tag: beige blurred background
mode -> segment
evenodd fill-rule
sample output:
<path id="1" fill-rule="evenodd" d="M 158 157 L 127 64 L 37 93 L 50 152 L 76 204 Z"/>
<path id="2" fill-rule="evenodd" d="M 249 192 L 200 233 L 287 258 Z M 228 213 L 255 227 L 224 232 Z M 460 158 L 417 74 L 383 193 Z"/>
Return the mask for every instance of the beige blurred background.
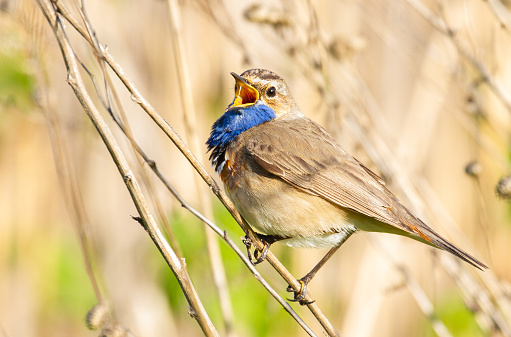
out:
<path id="1" fill-rule="evenodd" d="M 509 2 L 466 0 L 447 1 L 273 1 L 197 0 L 180 2 L 181 28 L 197 120 L 195 126 L 204 159 L 210 126 L 232 99 L 234 84 L 229 72 L 240 73 L 249 68 L 268 68 L 284 77 L 303 112 L 329 130 L 351 153 L 384 178 L 399 197 L 434 228 L 490 266 L 483 276 L 468 265 L 461 266 L 475 281 L 475 293 L 491 290 L 502 295 L 502 299 L 489 298 L 498 307 L 506 325 L 511 326 L 510 285 L 511 224 L 509 202 L 495 195 L 497 181 L 510 173 L 511 27 Z M 131 219 L 137 212 L 110 155 L 66 82 L 66 70 L 53 34 L 34 0 L 2 0 L 0 11 L 0 336 L 96 336 L 100 332 L 87 330 L 84 317 L 97 300 L 87 272 L 75 224 L 76 204 L 81 204 L 83 222 L 96 254 L 92 258 L 102 293 L 117 320 L 137 336 L 201 336 L 201 330 L 187 312 L 186 302 L 169 269 L 140 225 Z M 314 299 L 343 336 L 435 336 L 431 320 L 421 309 L 405 275 L 395 267 L 402 266 L 453 336 L 506 336 L 487 319 L 489 315 L 456 279 L 461 273 L 445 271 L 444 255 L 408 239 L 362 233 L 349 240 L 309 285 Z M 99 39 L 129 75 L 139 90 L 178 133 L 185 137 L 180 91 L 171 39 L 168 2 L 159 0 L 86 0 L 86 10 Z M 234 314 L 233 336 L 306 336 L 224 244 L 220 242 Z M 203 225 L 189 214 L 153 178 L 167 221 L 182 250 L 192 279 L 207 310 L 222 335 L 226 335 L 216 290 L 213 284 Z M 136 139 L 177 190 L 194 206 L 198 203 L 193 169 L 165 136 L 139 108 L 118 80 L 113 80 Z M 274 245 L 271 249 L 297 278 L 303 276 L 326 252 Z M 66 28 L 79 59 L 97 76 L 101 75 L 86 44 L 70 26 Z M 215 222 L 240 244 L 241 231 L 215 199 Z M 265 262 L 257 267 L 273 287 L 286 298 L 286 284 Z M 138 164 L 126 140 L 105 112 L 104 116 L 135 168 Z M 323 332 L 306 307 L 292 306 L 320 336 Z M 78 201 L 71 200 L 62 181 L 76 180 Z M 68 157 L 69 170 L 62 171 L 56 156 L 62 148 Z M 445 21 L 454 35 L 447 36 L 431 24 Z M 475 160 L 477 177 L 466 175 L 465 167 Z M 418 13 L 422 8 L 432 12 L 431 23 Z M 89 79 L 87 84 L 91 94 L 95 91 Z M 63 1 L 71 9 L 75 2 Z"/>

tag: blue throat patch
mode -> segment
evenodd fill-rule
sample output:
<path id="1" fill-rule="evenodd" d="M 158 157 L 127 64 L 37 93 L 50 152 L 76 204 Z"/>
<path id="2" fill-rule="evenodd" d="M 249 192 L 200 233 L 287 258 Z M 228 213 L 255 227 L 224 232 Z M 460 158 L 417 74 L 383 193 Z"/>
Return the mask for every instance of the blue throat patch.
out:
<path id="1" fill-rule="evenodd" d="M 210 136 L 206 143 L 208 146 L 208 152 L 212 151 L 209 158 L 217 171 L 223 163 L 225 159 L 225 152 L 229 143 L 244 131 L 275 118 L 276 116 L 274 110 L 258 101 L 255 104 L 238 108 L 230 108 L 213 124 Z"/>

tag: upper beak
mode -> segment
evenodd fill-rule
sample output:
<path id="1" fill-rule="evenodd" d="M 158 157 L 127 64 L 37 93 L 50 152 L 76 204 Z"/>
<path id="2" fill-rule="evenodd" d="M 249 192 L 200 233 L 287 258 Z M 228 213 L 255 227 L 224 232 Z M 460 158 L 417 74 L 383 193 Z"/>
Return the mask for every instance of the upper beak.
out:
<path id="1" fill-rule="evenodd" d="M 254 87 L 247 83 L 247 81 L 239 75 L 232 72 L 230 74 L 235 78 L 236 84 L 235 91 L 236 89 L 234 101 L 229 107 L 242 106 L 246 106 L 255 103 L 259 98 L 259 93 Z"/>

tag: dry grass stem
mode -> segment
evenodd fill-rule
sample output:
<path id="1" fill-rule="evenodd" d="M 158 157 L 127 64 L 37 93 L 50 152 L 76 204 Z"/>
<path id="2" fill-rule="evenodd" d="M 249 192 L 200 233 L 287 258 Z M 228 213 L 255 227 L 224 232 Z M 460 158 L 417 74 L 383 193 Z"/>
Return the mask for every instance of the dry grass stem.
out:
<path id="1" fill-rule="evenodd" d="M 115 116 L 113 120 L 120 121 L 119 126 L 131 142 L 133 153 L 135 154 L 140 170 L 141 180 L 148 191 L 147 195 L 151 199 L 151 204 L 155 206 L 156 212 L 158 217 L 159 223 L 163 224 L 164 233 L 168 236 L 170 245 L 178 257 L 182 257 L 181 248 L 171 229 L 163 208 L 162 202 L 158 196 L 152 177 L 147 173 L 148 167 L 144 165 L 147 162 L 141 156 L 135 147 L 136 144 L 132 141 L 134 138 L 129 121 L 126 115 L 119 97 L 108 72 L 104 72 L 103 75 L 107 80 L 107 85 L 106 89 L 110 92 L 113 97 L 114 107 L 116 108 L 110 108 L 112 114 L 115 111 L 119 111 L 120 119 Z"/>
<path id="2" fill-rule="evenodd" d="M 91 240 L 90 226 L 79 190 L 75 174 L 69 155 L 64 136 L 62 135 L 61 122 L 56 112 L 57 111 L 55 99 L 46 91 L 43 94 L 43 101 L 42 108 L 45 112 L 48 123 L 48 128 L 53 151 L 56 169 L 57 170 L 61 188 L 76 231 L 79 239 L 86 270 L 95 294 L 98 303 L 103 303 L 102 289 L 105 289 L 103 281 L 101 279 L 101 273 L 98 273 L 96 263 L 97 259 L 97 255 L 93 240 Z M 42 87 L 48 87 L 47 83 Z M 41 78 L 40 81 L 45 81 Z"/>

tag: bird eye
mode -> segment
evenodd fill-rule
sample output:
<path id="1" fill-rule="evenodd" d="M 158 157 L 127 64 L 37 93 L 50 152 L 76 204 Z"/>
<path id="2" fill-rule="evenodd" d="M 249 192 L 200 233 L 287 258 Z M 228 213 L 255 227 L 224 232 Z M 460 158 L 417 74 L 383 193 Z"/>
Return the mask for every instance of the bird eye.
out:
<path id="1" fill-rule="evenodd" d="M 271 87 L 266 91 L 266 95 L 269 97 L 274 97 L 276 94 L 276 88 L 272 86 L 273 87 Z"/>

